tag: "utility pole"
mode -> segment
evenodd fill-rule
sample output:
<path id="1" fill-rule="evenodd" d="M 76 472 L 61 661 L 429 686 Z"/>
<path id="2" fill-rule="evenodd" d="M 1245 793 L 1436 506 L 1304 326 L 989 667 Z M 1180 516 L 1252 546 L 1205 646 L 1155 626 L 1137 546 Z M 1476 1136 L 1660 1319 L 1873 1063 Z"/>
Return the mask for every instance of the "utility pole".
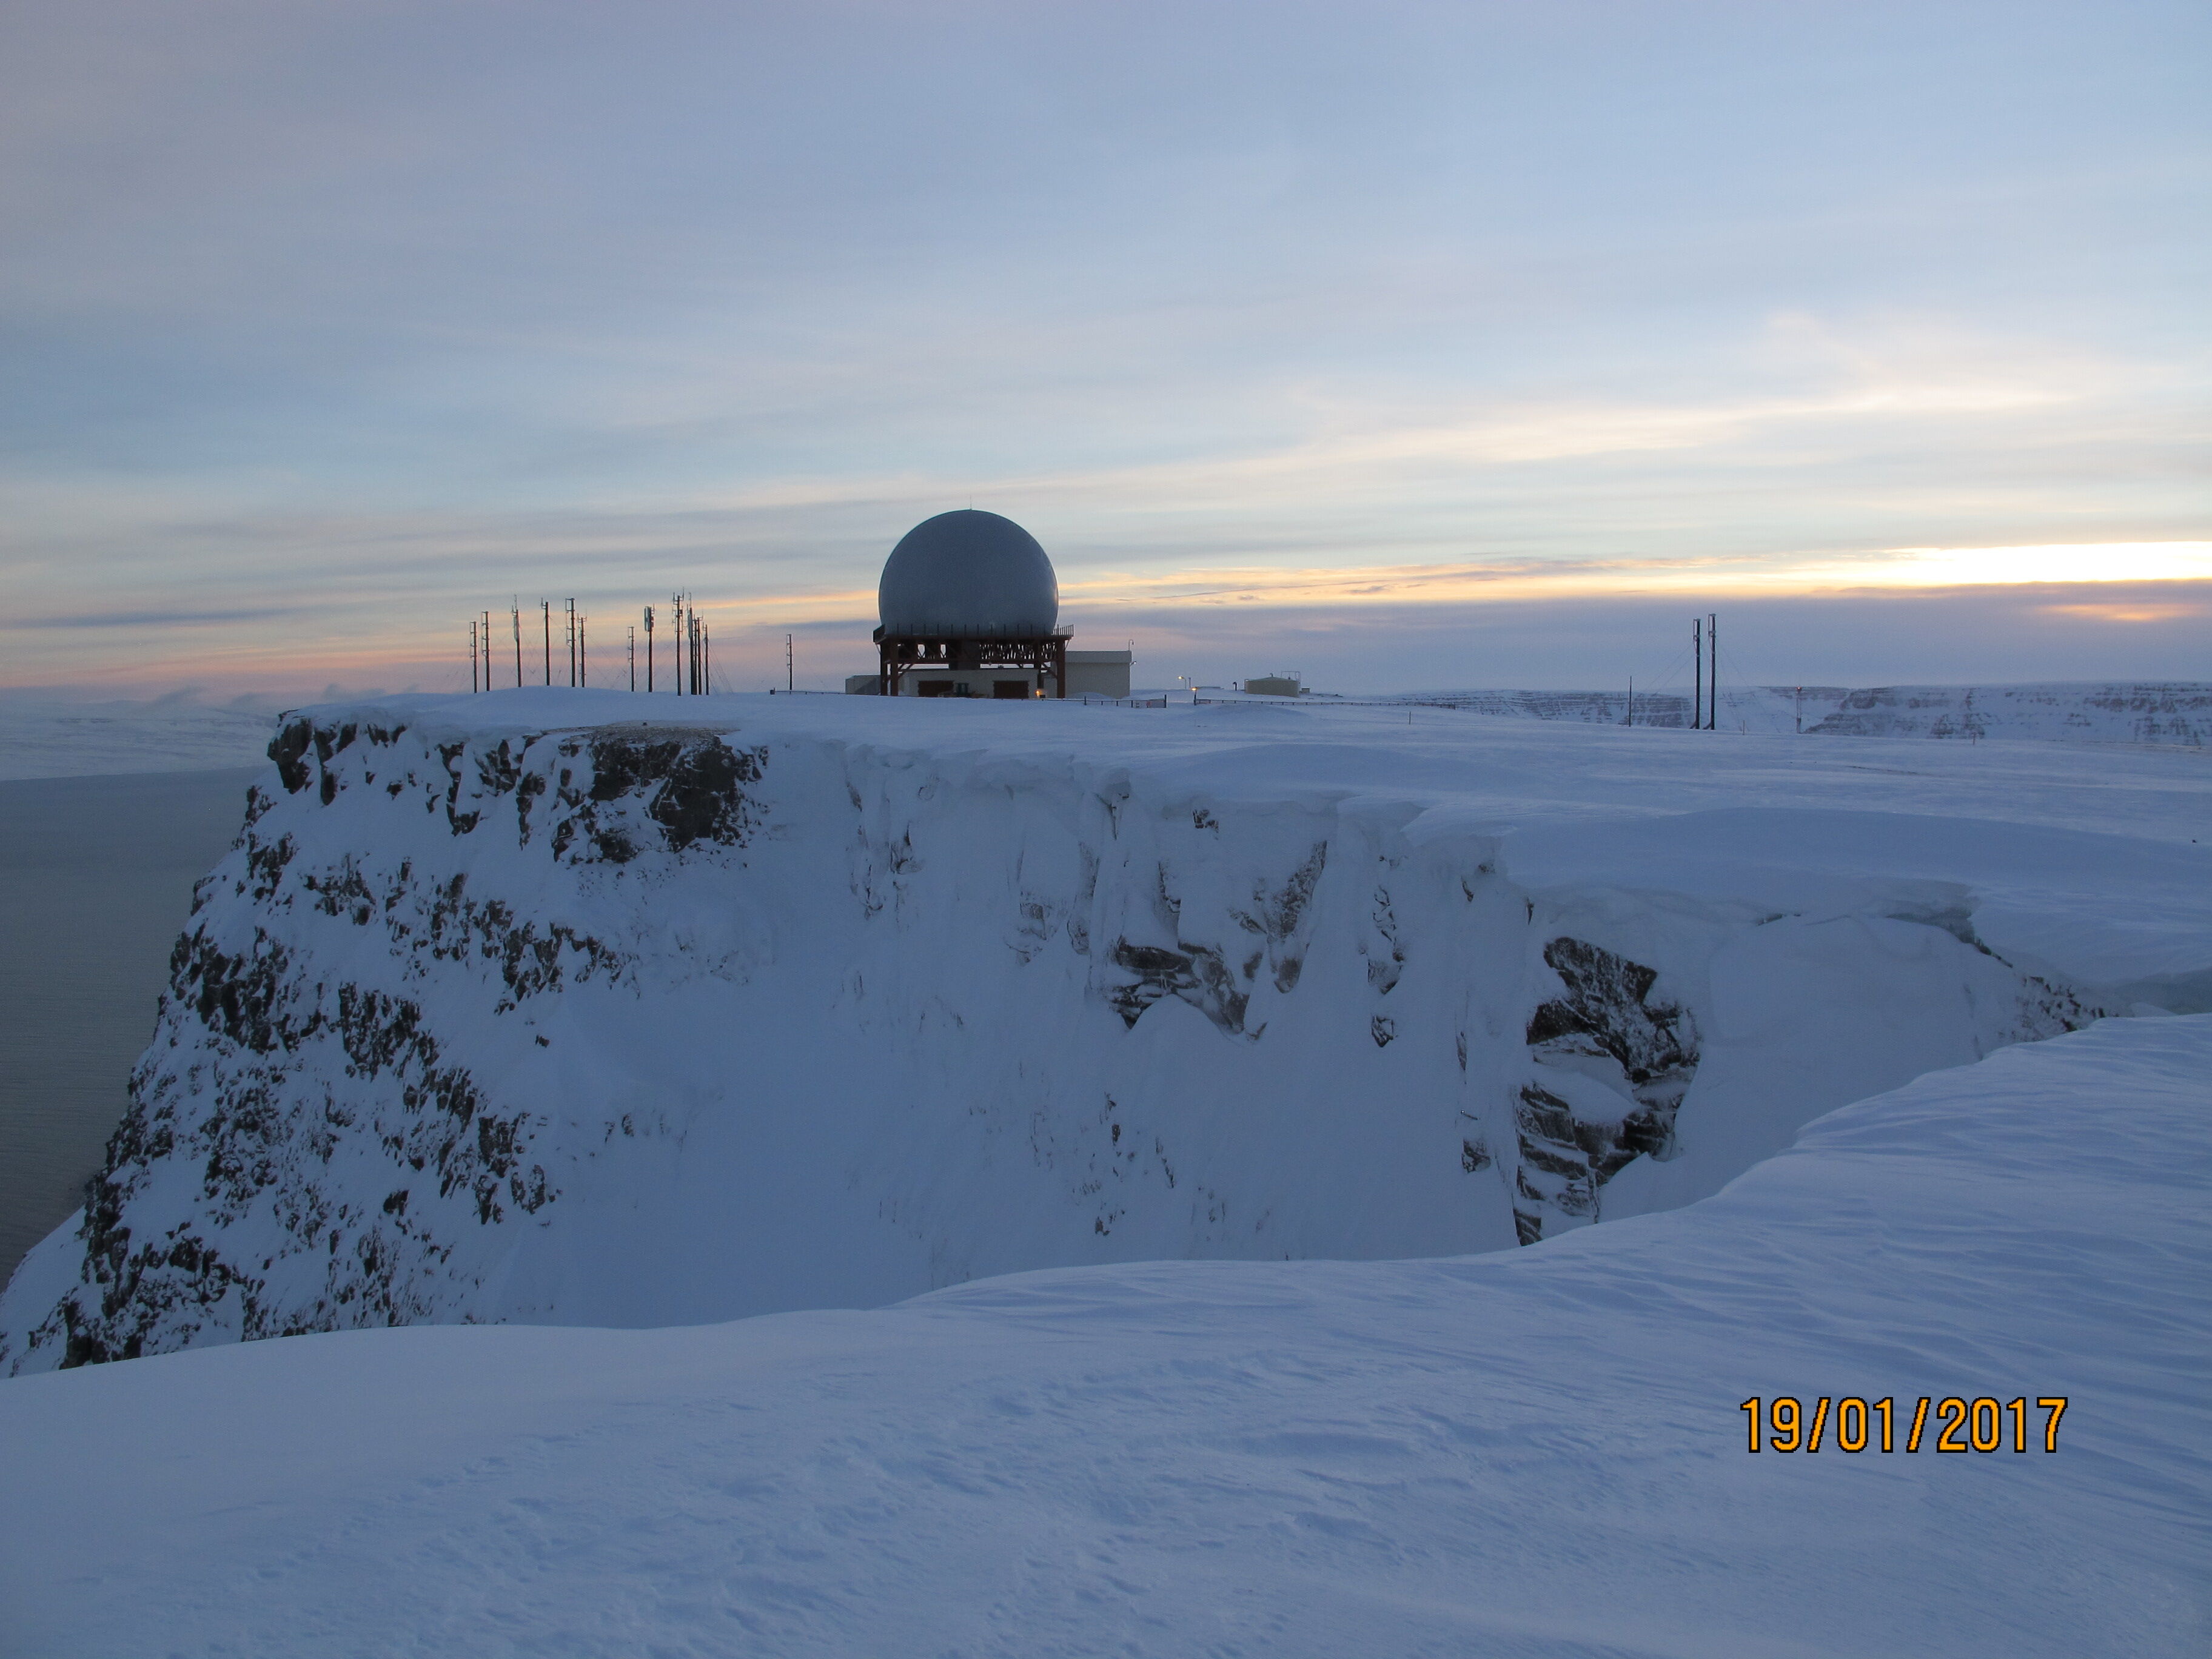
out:
<path id="1" fill-rule="evenodd" d="M 1693 667 L 1693 705 L 1691 729 L 1700 729 L 1703 724 L 1704 696 L 1704 662 L 1703 623 L 1701 618 L 1693 618 L 1692 629 Z"/>
<path id="2" fill-rule="evenodd" d="M 483 659 L 483 690 L 487 692 L 490 690 L 491 669 L 489 614 L 488 610 L 481 613 L 481 627 L 478 631 Z"/>
<path id="3" fill-rule="evenodd" d="M 579 685 L 588 684 L 585 625 L 586 618 L 581 612 L 576 615 L 576 645 Z"/>
<path id="4" fill-rule="evenodd" d="M 633 625 L 628 629 L 628 658 L 629 688 L 634 694 L 636 690 L 635 659 L 636 628 Z"/>
<path id="5" fill-rule="evenodd" d="M 541 599 L 541 613 L 544 632 L 544 685 L 550 688 L 550 600 Z"/>
<path id="6" fill-rule="evenodd" d="M 578 683 L 576 653 L 575 620 L 575 604 L 573 597 L 565 600 L 565 641 L 568 651 L 571 687 L 574 688 Z"/>
<path id="7" fill-rule="evenodd" d="M 470 637 L 470 663 L 471 677 L 471 693 L 477 692 L 477 624 L 472 618 L 469 625 Z"/>
<path id="8" fill-rule="evenodd" d="M 681 696 L 684 694 L 684 623 L 682 597 L 680 593 L 672 595 L 671 604 L 675 638 L 673 643 L 678 653 L 678 661 L 674 667 L 674 677 L 677 696 Z"/>
<path id="9" fill-rule="evenodd" d="M 519 596 L 512 596 L 511 617 L 515 658 L 516 688 L 520 689 L 522 684 L 522 663 L 520 626 Z"/>
<path id="10" fill-rule="evenodd" d="M 795 690 L 795 678 L 793 635 L 787 633 L 787 692 Z"/>
<path id="11" fill-rule="evenodd" d="M 653 690 L 653 640 L 654 614 L 653 608 L 649 605 L 643 610 L 643 622 L 646 631 L 647 649 L 647 690 L 649 695 Z"/>
<path id="12" fill-rule="evenodd" d="M 1718 664 L 1717 615 L 1709 612 L 1706 620 L 1706 639 L 1710 659 L 1710 669 L 1707 684 L 1708 714 L 1705 729 L 1717 731 Z"/>

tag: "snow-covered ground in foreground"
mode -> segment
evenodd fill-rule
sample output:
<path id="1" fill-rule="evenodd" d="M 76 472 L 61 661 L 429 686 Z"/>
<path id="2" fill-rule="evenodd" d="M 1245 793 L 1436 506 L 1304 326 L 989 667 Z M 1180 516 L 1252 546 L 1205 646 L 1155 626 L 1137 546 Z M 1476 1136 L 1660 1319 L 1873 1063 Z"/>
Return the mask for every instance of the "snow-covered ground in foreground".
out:
<path id="1" fill-rule="evenodd" d="M 1708 1196 L 1832 1107 L 2114 1012 L 2212 1009 L 2212 773 L 2202 750 L 1802 739 L 1485 720 L 1449 710 L 1244 706 L 1143 709 L 758 696 L 694 701 L 531 690 L 317 710 L 285 727 L 239 843 L 208 880 L 89 1212 L 32 1251 L 0 1299 L 0 1370 L 30 1370 L 307 1331 L 460 1320 L 646 1327 L 821 1306 L 876 1306 L 970 1279 L 1040 1267 L 1180 1258 L 1413 1258 L 1498 1249 Z"/>
<path id="2" fill-rule="evenodd" d="M 1694 1206 L 1472 1259 L 1377 1263 L 1163 1263 L 1042 1273 L 980 1283 L 872 1313 L 813 1312 L 666 1331 L 421 1327 L 233 1346 L 0 1383 L 0 1611 L 14 1651 L 42 1655 L 1487 1655 L 1579 1659 L 1793 1655 L 2196 1657 L 2212 1644 L 2212 1434 L 2203 1341 L 2212 1324 L 2212 1018 L 2118 1020 L 1931 1076 L 1823 1118 L 1790 1150 Z M 1918 1452 L 1840 1451 L 1747 1454 L 1742 1400 L 1780 1395 L 1943 1400 L 2066 1398 L 2054 1455 L 2031 1402 L 2027 1451 L 1939 1453 L 1933 1422 Z"/>
<path id="3" fill-rule="evenodd" d="M 95 701 L 16 690 L 0 693 L 0 779 L 27 779 L 224 769 L 262 762 L 276 720 L 271 712 L 204 704 L 186 698 Z"/>

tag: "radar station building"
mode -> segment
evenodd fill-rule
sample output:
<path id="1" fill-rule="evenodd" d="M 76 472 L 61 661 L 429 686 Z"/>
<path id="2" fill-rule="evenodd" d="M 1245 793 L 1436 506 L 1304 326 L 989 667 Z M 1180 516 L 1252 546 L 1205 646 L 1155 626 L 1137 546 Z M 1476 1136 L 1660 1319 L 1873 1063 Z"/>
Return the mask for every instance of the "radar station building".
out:
<path id="1" fill-rule="evenodd" d="M 1069 650 L 1072 629 L 1059 625 L 1057 578 L 1042 546 L 1020 526 L 994 513 L 968 509 L 939 514 L 912 528 L 892 550 L 879 582 L 878 672 L 848 678 L 846 690 L 855 694 L 1017 699 L 1090 696 L 1128 696 L 1132 652 Z"/>

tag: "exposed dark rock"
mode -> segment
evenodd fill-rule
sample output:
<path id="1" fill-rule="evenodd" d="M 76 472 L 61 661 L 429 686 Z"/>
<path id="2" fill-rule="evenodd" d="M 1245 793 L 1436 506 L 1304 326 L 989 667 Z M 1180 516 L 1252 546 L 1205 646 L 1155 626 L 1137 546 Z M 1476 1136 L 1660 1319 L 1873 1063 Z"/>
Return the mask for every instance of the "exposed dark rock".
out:
<path id="1" fill-rule="evenodd" d="M 1107 997 L 1127 1025 L 1133 1026 L 1145 1011 L 1164 996 L 1174 995 L 1198 1008 L 1225 1032 L 1242 1035 L 1249 994 L 1238 988 L 1235 972 L 1224 961 L 1218 951 L 1202 946 L 1187 946 L 1181 951 L 1133 944 L 1117 940 L 1109 957 L 1114 965 L 1133 977 L 1109 988 Z"/>
<path id="2" fill-rule="evenodd" d="M 1303 924 L 1327 861 L 1328 845 L 1325 841 L 1314 843 L 1308 856 L 1280 886 L 1271 891 L 1264 882 L 1255 884 L 1253 909 L 1231 913 L 1241 927 L 1264 939 L 1277 989 L 1286 994 L 1296 987 L 1304 966 Z"/>
<path id="3" fill-rule="evenodd" d="M 314 722 L 303 717 L 296 717 L 282 726 L 271 740 L 267 751 L 288 793 L 296 793 L 306 787 L 313 774 L 304 760 L 314 740 Z"/>
<path id="4" fill-rule="evenodd" d="M 1532 1057 L 1540 1064 L 1593 1076 L 1613 1089 L 1620 1111 L 1601 1118 L 1580 1114 L 1557 1093 L 1534 1081 L 1519 1088 L 1513 1109 L 1520 1161 L 1514 1184 L 1516 1232 L 1524 1244 L 1542 1237 L 1546 1215 L 1594 1220 L 1599 1213 L 1599 1188 L 1638 1155 L 1664 1161 L 1674 1155 L 1674 1119 L 1699 1061 L 1694 1024 L 1685 1009 L 1671 1002 L 1650 1000 L 1657 971 L 1586 941 L 1562 936 L 1546 945 L 1543 960 L 1561 977 L 1565 994 L 1538 1006 L 1524 1033 Z"/>
<path id="5" fill-rule="evenodd" d="M 1583 940 L 1561 937 L 1545 945 L 1544 959 L 1565 984 L 1565 996 L 1540 1005 L 1528 1023 L 1525 1040 L 1540 1060 L 1606 1056 L 1617 1062 L 1638 1099 L 1648 1105 L 1677 1106 L 1697 1066 L 1696 1038 L 1684 1010 L 1672 1003 L 1648 1004 L 1647 999 L 1658 977 L 1655 970 Z"/>

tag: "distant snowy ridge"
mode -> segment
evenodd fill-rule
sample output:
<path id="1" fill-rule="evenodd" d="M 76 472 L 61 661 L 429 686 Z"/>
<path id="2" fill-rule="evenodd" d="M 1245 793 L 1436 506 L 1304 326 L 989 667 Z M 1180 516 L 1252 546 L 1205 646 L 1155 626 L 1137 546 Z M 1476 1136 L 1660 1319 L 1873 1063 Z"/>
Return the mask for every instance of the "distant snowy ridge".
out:
<path id="1" fill-rule="evenodd" d="M 2212 854 L 2186 842 L 2057 828 L 2095 809 L 2104 774 L 2033 757 L 1942 785 L 1954 815 L 1896 811 L 1921 784 L 1856 763 L 1806 773 L 1803 744 L 1662 732 L 1609 734 L 1392 726 L 1381 711 L 902 708 L 861 699 L 720 699 L 684 708 L 695 725 L 640 724 L 671 706 L 609 694 L 520 692 L 315 711 L 283 728 L 238 845 L 207 881 L 88 1214 L 33 1251 L 0 1300 L 0 1366 L 28 1370 L 297 1332 L 430 1321 L 681 1323 L 787 1307 L 878 1304 L 963 1279 L 1040 1266 L 1178 1256 L 1422 1256 L 1496 1249 L 1701 1197 L 1782 1146 L 1808 1117 L 1916 1075 L 2149 1001 L 2212 994 Z M 2183 756 L 2145 756 L 2136 807 L 2185 823 L 2203 781 Z M 1590 797 L 1565 823 L 1530 811 L 1540 789 Z M 1729 793 L 1828 806 L 1721 808 Z M 1755 757 L 1782 769 L 1745 795 Z"/>
<path id="2" fill-rule="evenodd" d="M 147 701 L 89 701 L 13 690 L 0 694 L 0 780 L 210 769 L 252 765 L 263 760 L 276 720 L 274 714 L 235 707 L 210 706 L 181 697 Z"/>
<path id="3" fill-rule="evenodd" d="M 1825 686 L 1739 686 L 1723 683 L 1717 694 L 1717 726 L 1748 732 L 1951 738 L 2027 738 L 2203 746 L 2212 743 L 2212 684 L 2199 683 L 2033 684 L 1985 686 L 1899 686 L 1859 689 Z M 1590 723 L 1686 727 L 1692 718 L 1692 698 L 1686 690 L 1638 693 L 1632 703 L 1625 689 L 1605 691 L 1453 690 L 1408 693 L 1400 701 L 1462 708 L 1480 714 Z"/>
<path id="4" fill-rule="evenodd" d="M 1478 1258 L 1406 1262 L 1164 1262 L 1000 1278 L 873 1312 L 816 1312 L 662 1331 L 429 1328 L 308 1337 L 0 1382 L 0 1599 L 16 1647 L 57 1659 L 130 1654 L 1017 1655 L 1493 1655 L 1535 1659 L 1850 1654 L 1893 1659 L 2200 1659 L 2212 1638 L 2212 1419 L 2201 1335 L 2212 1323 L 2212 1018 L 2115 1021 L 1935 1075 L 1827 1116 L 1719 1195 L 1688 1208 Z M 1787 1396 L 1818 1449 L 1748 1453 L 1745 1401 Z M 1892 1402 L 1891 1449 L 1850 1449 L 1844 1399 Z M 1990 1401 L 1979 1452 L 1972 1417 L 1942 1451 L 1946 1400 Z"/>

